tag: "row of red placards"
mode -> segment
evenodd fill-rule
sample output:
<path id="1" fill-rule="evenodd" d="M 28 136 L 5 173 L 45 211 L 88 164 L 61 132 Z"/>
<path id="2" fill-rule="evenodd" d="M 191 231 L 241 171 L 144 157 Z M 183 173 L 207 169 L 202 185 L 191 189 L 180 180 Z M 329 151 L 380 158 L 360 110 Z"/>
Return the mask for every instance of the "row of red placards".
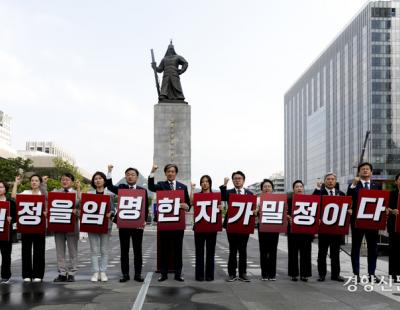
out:
<path id="1" fill-rule="evenodd" d="M 350 212 L 352 201 L 350 196 L 335 196 L 293 195 L 291 217 L 292 225 L 291 232 L 311 234 L 323 233 L 328 234 L 347 234 L 349 229 Z M 48 203 L 47 222 L 45 215 L 45 197 L 41 195 L 17 195 L 17 230 L 22 233 L 43 233 L 47 230 L 57 232 L 73 232 L 76 228 L 76 194 L 68 193 L 50 192 L 48 196 Z M 385 228 L 386 222 L 386 208 L 389 202 L 389 191 L 361 190 L 359 194 L 359 198 L 355 224 L 357 228 L 381 230 Z M 107 215 L 110 211 L 110 195 L 82 194 L 80 217 L 80 232 L 106 233 L 109 226 Z M 214 232 L 222 230 L 221 193 L 196 193 L 194 197 L 194 231 L 199 232 Z M 260 197 L 259 216 L 259 231 L 264 232 L 286 232 L 288 223 L 287 214 L 287 194 L 270 194 L 262 193 Z M 253 234 L 255 223 L 256 196 L 230 194 L 227 218 L 227 232 Z M 184 200 L 184 194 L 182 190 L 157 192 L 158 230 L 180 230 L 185 229 L 185 212 L 181 205 Z M 122 228 L 139 228 L 145 225 L 145 190 L 120 190 L 118 197 L 117 227 Z M 0 202 L 0 240 L 7 240 L 9 235 L 9 227 L 6 220 L 9 213 L 9 202 Z M 400 231 L 400 224 L 398 219 L 396 225 L 396 231 Z"/>

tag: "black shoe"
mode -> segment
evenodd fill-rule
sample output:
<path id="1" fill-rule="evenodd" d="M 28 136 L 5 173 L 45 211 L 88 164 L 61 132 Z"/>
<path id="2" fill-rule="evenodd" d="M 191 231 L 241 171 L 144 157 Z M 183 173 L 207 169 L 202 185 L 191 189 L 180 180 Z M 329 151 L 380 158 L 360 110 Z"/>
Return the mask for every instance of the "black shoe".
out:
<path id="1" fill-rule="evenodd" d="M 200 281 L 200 282 L 205 280 L 203 279 L 205 278 L 196 277 L 195 281 L 196 279 L 196 281 Z"/>
<path id="2" fill-rule="evenodd" d="M 244 274 L 243 274 L 239 276 L 239 281 L 246 282 L 250 282 L 250 279 Z"/>
<path id="3" fill-rule="evenodd" d="M 214 281 L 214 278 L 210 277 L 206 277 L 206 281 Z"/>
<path id="4" fill-rule="evenodd" d="M 300 277 L 300 280 L 304 282 L 308 282 L 308 278 L 306 277 Z"/>
<path id="5" fill-rule="evenodd" d="M 356 284 L 359 284 L 361 282 L 361 278 L 360 278 L 359 274 L 354 274 L 353 278 L 354 276 L 356 279 Z"/>
<path id="6" fill-rule="evenodd" d="M 320 276 L 318 279 L 319 282 L 324 282 L 325 280 L 325 276 Z"/>
<path id="7" fill-rule="evenodd" d="M 230 275 L 226 280 L 226 282 L 233 282 L 237 280 L 238 278 L 234 275 Z"/>
<path id="8" fill-rule="evenodd" d="M 331 280 L 334 281 L 340 282 L 344 282 L 345 280 L 342 276 L 338 275 L 340 276 L 332 277 L 331 276 Z"/>
<path id="9" fill-rule="evenodd" d="M 182 282 L 184 282 L 184 278 L 183 277 L 179 275 L 175 275 L 174 279 L 177 281 Z"/>
<path id="10" fill-rule="evenodd" d="M 294 282 L 298 281 L 298 278 L 296 277 L 291 277 L 291 281 L 295 281 Z"/>
<path id="11" fill-rule="evenodd" d="M 66 282 L 67 280 L 67 276 L 63 275 L 57 275 L 59 276 L 52 281 L 55 282 Z"/>
<path id="12" fill-rule="evenodd" d="M 144 282 L 144 278 L 140 275 L 135 275 L 134 280 L 138 282 Z"/>
<path id="13" fill-rule="evenodd" d="M 129 281 L 130 280 L 130 276 L 128 275 L 122 275 L 122 276 L 119 281 L 119 282 L 123 283 Z"/>
<path id="14" fill-rule="evenodd" d="M 159 282 L 162 282 L 168 279 L 168 276 L 166 275 L 161 275 L 158 279 Z"/>
<path id="15" fill-rule="evenodd" d="M 67 282 L 75 282 L 75 278 L 74 275 L 68 275 L 67 280 Z"/>
<path id="16" fill-rule="evenodd" d="M 374 275 L 369 275 L 369 282 L 374 283 L 379 283 L 381 281 L 380 277 L 378 277 Z"/>

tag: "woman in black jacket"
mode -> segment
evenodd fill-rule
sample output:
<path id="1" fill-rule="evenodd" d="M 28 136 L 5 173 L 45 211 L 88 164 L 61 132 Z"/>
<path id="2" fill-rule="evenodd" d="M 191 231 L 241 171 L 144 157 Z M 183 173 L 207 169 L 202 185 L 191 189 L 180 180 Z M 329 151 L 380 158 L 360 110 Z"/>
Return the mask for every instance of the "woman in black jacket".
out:
<path id="1" fill-rule="evenodd" d="M 398 173 L 395 178 L 395 188 L 390 194 L 389 210 L 389 214 L 387 224 L 387 230 L 389 234 L 389 274 L 392 278 L 394 282 L 400 282 L 400 233 L 396 231 L 396 219 L 399 213 L 398 208 L 398 199 L 400 187 L 400 173 Z"/>

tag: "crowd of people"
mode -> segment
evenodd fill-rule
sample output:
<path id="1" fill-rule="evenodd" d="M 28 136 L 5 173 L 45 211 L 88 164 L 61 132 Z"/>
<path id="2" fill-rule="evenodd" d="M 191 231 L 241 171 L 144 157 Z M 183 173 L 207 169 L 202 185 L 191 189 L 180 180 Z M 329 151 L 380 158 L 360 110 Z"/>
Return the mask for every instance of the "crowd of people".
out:
<path id="1" fill-rule="evenodd" d="M 323 182 L 317 184 L 313 195 L 351 196 L 353 200 L 353 209 L 348 211 L 351 217 L 351 259 L 354 276 L 360 280 L 360 250 L 362 241 L 365 235 L 368 249 L 368 274 L 370 282 L 379 282 L 379 277 L 375 275 L 378 252 L 378 230 L 356 228 L 355 221 L 359 189 L 382 189 L 380 185 L 372 180 L 373 170 L 371 163 L 365 162 L 358 166 L 358 174 L 348 186 L 346 193 L 338 189 L 336 175 L 330 172 L 325 175 Z M 110 238 L 117 209 L 114 201 L 119 189 L 144 189 L 137 185 L 139 171 L 135 168 L 128 168 L 125 172 L 125 182 L 117 186 L 113 185 L 112 176 L 113 165 L 109 165 L 107 175 L 98 171 L 92 177 L 91 183 L 92 189 L 89 193 L 110 196 L 110 210 L 106 215 L 108 226 L 108 233 L 89 233 L 92 274 L 90 281 L 108 282 L 107 271 Z M 79 220 L 81 192 L 81 185 L 71 173 L 64 173 L 60 179 L 61 188 L 54 191 L 76 193 L 76 203 L 73 212 L 76 216 L 75 232 L 54 232 L 57 258 L 58 275 L 53 282 L 74 282 L 78 263 Z M 307 281 L 312 275 L 312 261 L 311 252 L 314 235 L 293 233 L 291 216 L 292 202 L 289 197 L 287 214 L 288 226 L 287 232 L 288 246 L 288 275 L 292 281 Z M 46 235 L 38 233 L 21 233 L 22 278 L 24 282 L 42 282 L 45 271 L 45 255 Z M 182 246 L 185 230 L 158 231 L 160 267 L 160 282 L 167 280 L 169 270 L 174 270 L 174 280 L 184 282 L 183 273 Z M 131 240 L 134 254 L 134 281 L 143 282 L 142 271 L 142 252 L 143 228 L 119 228 L 119 235 L 121 254 L 121 282 L 130 281 L 129 255 Z M 194 232 L 194 238 L 196 258 L 195 273 L 195 281 L 213 281 L 215 272 L 214 264 L 217 232 Z M 388 215 L 387 228 L 389 235 L 389 274 L 395 283 L 399 280 L 400 270 L 398 262 L 400 258 L 400 234 L 396 232 L 395 224 L 398 213 L 398 197 L 400 186 L 400 173 L 395 178 L 395 188 L 391 191 L 389 204 L 386 210 Z M 237 281 L 250 282 L 247 272 L 247 245 L 250 234 L 226 232 L 229 245 L 228 272 L 227 282 Z M 343 283 L 344 279 L 340 274 L 340 250 L 342 235 L 318 234 L 318 281 L 325 281 L 327 274 L 327 254 L 329 248 L 331 263 L 331 280 Z M 188 190 L 187 186 L 177 180 L 178 168 L 174 163 L 164 167 L 165 180 L 155 183 L 154 174 L 159 167 L 153 165 L 148 181 L 148 190 L 153 192 L 179 190 L 184 191 L 184 199 L 180 206 L 185 212 L 190 211 L 193 204 L 194 185 Z M 0 201 L 8 201 L 10 205 L 10 212 L 6 222 L 10 225 L 15 224 L 17 217 L 17 209 L 15 200 L 18 195 L 47 195 L 46 177 L 35 174 L 30 176 L 30 189 L 17 194 L 18 185 L 21 181 L 21 176 L 16 176 L 10 197 L 8 196 L 9 184 L 0 180 Z M 261 281 L 276 281 L 277 252 L 279 239 L 279 232 L 258 232 L 261 274 Z M 234 171 L 231 176 L 234 188 L 227 189 L 229 178 L 224 178 L 224 184 L 220 186 L 221 200 L 229 203 L 230 194 L 253 195 L 253 193 L 244 187 L 245 175 L 242 171 Z M 11 277 L 11 267 L 12 237 L 7 241 L 0 241 L 0 247 L 2 260 L 1 271 L 1 283 L 8 284 Z M 212 179 L 208 174 L 200 178 L 201 193 L 212 193 Z M 274 184 L 270 179 L 264 179 L 260 185 L 261 192 L 274 193 Z M 305 189 L 302 180 L 294 180 L 292 194 L 305 194 Z M 146 192 L 146 204 L 145 218 L 149 215 L 149 199 Z M 223 228 L 227 227 L 228 210 L 223 221 Z M 254 217 L 258 214 L 260 208 L 255 208 Z M 169 265 L 173 255 L 173 267 Z M 48 211 L 45 206 L 44 215 Z M 222 210 L 222 204 L 217 207 Z"/>

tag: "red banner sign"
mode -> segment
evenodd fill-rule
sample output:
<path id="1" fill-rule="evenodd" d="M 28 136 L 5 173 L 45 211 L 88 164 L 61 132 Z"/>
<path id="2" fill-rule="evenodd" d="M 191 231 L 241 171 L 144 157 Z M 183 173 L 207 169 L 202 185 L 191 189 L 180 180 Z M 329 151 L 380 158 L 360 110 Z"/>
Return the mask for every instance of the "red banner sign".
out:
<path id="1" fill-rule="evenodd" d="M 261 193 L 260 196 L 259 221 L 259 232 L 287 232 L 287 195 L 283 194 Z"/>
<path id="2" fill-rule="evenodd" d="M 110 201 L 111 197 L 107 195 L 90 194 L 84 193 L 81 200 L 81 209 L 80 230 L 81 232 L 96 233 L 108 233 L 109 219 L 106 215 L 110 212 Z"/>
<path id="3" fill-rule="evenodd" d="M 118 199 L 117 220 L 117 224 L 118 228 L 143 228 L 145 224 L 145 220 L 146 196 L 145 190 L 139 189 L 120 189 L 118 192 Z"/>
<path id="4" fill-rule="evenodd" d="M 32 234 L 44 234 L 46 230 L 46 219 L 44 215 L 45 209 L 45 195 L 32 195 L 18 194 L 16 199 L 17 211 L 17 230 L 19 233 Z"/>
<path id="5" fill-rule="evenodd" d="M 180 208 L 180 204 L 184 202 L 184 190 L 175 190 L 173 191 L 157 191 L 157 209 L 158 217 L 157 228 L 159 231 L 168 230 L 185 230 L 185 213 L 184 209 Z"/>
<path id="6" fill-rule="evenodd" d="M 358 193 L 358 204 L 355 225 L 356 228 L 364 229 L 379 230 L 384 230 L 386 226 L 386 221 L 387 217 L 386 212 L 386 208 L 389 204 L 389 200 L 390 192 L 382 190 L 376 190 L 360 189 Z"/>
<path id="7" fill-rule="evenodd" d="M 228 218 L 227 223 L 227 233 L 234 233 L 251 234 L 254 232 L 255 220 L 254 211 L 256 207 L 257 202 L 257 198 L 253 195 L 249 195 L 229 194 L 229 203 L 227 213 Z"/>
<path id="8" fill-rule="evenodd" d="M 74 212 L 76 201 L 76 193 L 52 192 L 48 192 L 48 231 L 66 233 L 75 231 L 76 220 L 76 216 Z"/>
<path id="9" fill-rule="evenodd" d="M 319 233 L 324 234 L 335 234 L 344 235 L 348 234 L 349 230 L 350 215 L 347 211 L 351 209 L 352 202 L 352 198 L 349 196 L 322 196 L 321 218 L 321 222 L 319 228 Z"/>
<path id="10" fill-rule="evenodd" d="M 9 241 L 10 229 L 10 224 L 8 221 L 7 217 L 11 216 L 10 215 L 10 203 L 7 201 L 0 201 L 0 241 Z"/>
<path id="11" fill-rule="evenodd" d="M 204 232 L 215 232 L 222 231 L 222 218 L 221 211 L 218 206 L 221 205 L 221 193 L 196 193 L 193 195 L 194 211 L 194 231 L 199 233 Z"/>
<path id="12" fill-rule="evenodd" d="M 292 205 L 292 220 L 291 233 L 314 234 L 318 234 L 319 218 L 319 214 L 320 210 L 319 206 L 320 202 L 320 196 L 315 195 L 311 195 L 293 194 Z"/>

